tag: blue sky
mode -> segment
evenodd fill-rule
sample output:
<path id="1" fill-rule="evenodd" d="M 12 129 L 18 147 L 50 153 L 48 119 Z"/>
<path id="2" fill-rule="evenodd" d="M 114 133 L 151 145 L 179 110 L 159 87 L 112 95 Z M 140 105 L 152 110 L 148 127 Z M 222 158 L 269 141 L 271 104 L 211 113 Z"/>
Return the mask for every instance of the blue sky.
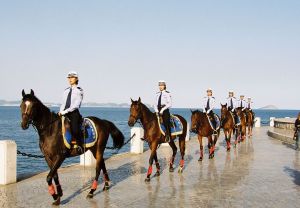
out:
<path id="1" fill-rule="evenodd" d="M 165 79 L 172 94 L 175 107 L 199 107 L 207 87 L 213 88 L 218 102 L 225 100 L 229 89 L 235 90 L 237 95 L 241 93 L 252 97 L 257 108 L 271 103 L 281 108 L 300 109 L 299 83 L 300 73 L 300 12 L 300 1 L 255 0 L 247 1 L 236 0 L 228 1 L 177 1 L 173 0 L 153 1 L 132 0 L 124 1 L 54 1 L 41 1 L 37 0 L 17 1 L 1 1 L 0 12 L 0 99 L 13 100 L 20 99 L 22 89 L 34 89 L 36 93 L 43 101 L 54 102 L 61 101 L 62 92 L 67 86 L 66 75 L 69 70 L 77 70 L 80 75 L 80 84 L 85 90 L 84 102 L 130 102 L 130 97 L 135 98 L 139 96 L 147 103 L 153 103 L 158 80 Z"/>

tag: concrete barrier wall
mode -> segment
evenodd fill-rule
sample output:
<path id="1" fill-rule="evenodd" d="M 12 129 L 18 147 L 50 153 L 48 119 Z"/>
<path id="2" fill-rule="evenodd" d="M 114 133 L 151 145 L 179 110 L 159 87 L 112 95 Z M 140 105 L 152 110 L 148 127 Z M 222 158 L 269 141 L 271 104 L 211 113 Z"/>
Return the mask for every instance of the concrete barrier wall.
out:
<path id="1" fill-rule="evenodd" d="M 6 185 L 11 183 L 15 183 L 17 179 L 17 146 L 14 140 L 1 140 L 0 143 L 0 184 L 2 185 Z"/>
<path id="2" fill-rule="evenodd" d="M 294 118 L 277 118 L 279 119 L 275 119 L 274 122 L 274 127 L 277 128 L 282 129 L 286 129 L 293 130 L 294 128 L 294 123 L 296 119 Z"/>

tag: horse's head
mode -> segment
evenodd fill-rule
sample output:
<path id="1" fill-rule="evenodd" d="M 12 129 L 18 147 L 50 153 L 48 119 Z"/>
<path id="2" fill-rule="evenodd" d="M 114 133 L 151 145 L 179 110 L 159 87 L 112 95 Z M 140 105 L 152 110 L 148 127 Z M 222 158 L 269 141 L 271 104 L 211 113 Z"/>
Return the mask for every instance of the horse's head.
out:
<path id="1" fill-rule="evenodd" d="M 131 127 L 133 127 L 137 121 L 141 118 L 142 112 L 141 98 L 140 98 L 136 101 L 135 101 L 131 99 L 130 115 L 128 121 L 128 125 Z"/>
<path id="2" fill-rule="evenodd" d="M 191 130 L 193 133 L 197 133 L 199 126 L 201 118 L 200 119 L 201 113 L 201 111 L 197 110 L 193 111 L 191 110 L 192 115 L 191 116 Z"/>
<path id="3" fill-rule="evenodd" d="M 241 116 L 242 114 L 242 109 L 243 108 L 240 107 L 236 108 L 236 112 L 238 116 Z"/>
<path id="4" fill-rule="evenodd" d="M 227 112 L 228 112 L 227 103 L 225 105 L 221 104 L 221 120 L 224 120 Z"/>
<path id="5" fill-rule="evenodd" d="M 36 109 L 39 101 L 38 100 L 35 96 L 33 90 L 31 90 L 30 94 L 25 94 L 25 92 L 26 91 L 22 90 L 22 101 L 20 106 L 22 119 L 21 124 L 22 129 L 25 130 L 29 128 L 29 126 L 33 121 L 37 115 L 37 111 Z"/>

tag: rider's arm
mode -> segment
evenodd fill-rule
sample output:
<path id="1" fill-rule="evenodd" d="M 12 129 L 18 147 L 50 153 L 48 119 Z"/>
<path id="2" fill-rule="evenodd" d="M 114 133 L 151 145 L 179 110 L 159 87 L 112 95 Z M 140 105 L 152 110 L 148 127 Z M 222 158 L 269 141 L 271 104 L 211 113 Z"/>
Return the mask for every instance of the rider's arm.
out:
<path id="1" fill-rule="evenodd" d="M 215 103 L 215 99 L 213 98 L 211 98 L 210 102 L 211 100 L 210 104 L 210 108 L 207 112 L 208 115 L 214 108 Z"/>
<path id="2" fill-rule="evenodd" d="M 166 102 L 165 107 L 162 108 L 160 113 L 162 114 L 166 109 L 168 109 L 172 107 L 172 98 L 170 93 L 168 93 L 164 96 L 166 96 Z"/>
<path id="3" fill-rule="evenodd" d="M 245 111 L 247 109 L 247 105 L 245 101 L 243 101 L 243 103 L 244 107 L 243 107 L 242 111 Z"/>
<path id="4" fill-rule="evenodd" d="M 154 105 L 154 109 L 156 113 L 160 112 L 158 110 L 157 104 L 158 106 L 158 95 L 156 94 L 155 102 Z"/>
<path id="5" fill-rule="evenodd" d="M 206 112 L 207 99 L 205 98 L 203 98 L 203 112 L 207 113 Z"/>

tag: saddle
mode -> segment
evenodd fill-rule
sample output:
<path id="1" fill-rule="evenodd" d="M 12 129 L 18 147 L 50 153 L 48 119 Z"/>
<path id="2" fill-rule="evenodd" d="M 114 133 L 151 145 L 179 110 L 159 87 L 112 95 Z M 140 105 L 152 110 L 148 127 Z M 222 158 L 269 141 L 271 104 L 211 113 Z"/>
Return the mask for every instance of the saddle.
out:
<path id="1" fill-rule="evenodd" d="M 171 132 L 171 136 L 177 136 L 182 134 L 183 132 L 183 125 L 180 120 L 177 116 L 171 114 L 170 119 Z M 164 126 L 162 116 L 157 116 L 158 125 L 159 125 L 161 133 L 165 136 L 166 132 L 166 127 Z"/>
<path id="2" fill-rule="evenodd" d="M 216 123 L 216 128 L 213 127 L 213 124 L 208 114 L 206 114 L 208 120 L 211 127 L 214 131 L 218 131 L 219 130 L 221 126 L 221 122 L 219 116 L 218 115 L 214 113 L 213 116 L 214 114 L 214 119 Z"/>
<path id="3" fill-rule="evenodd" d="M 94 146 L 97 141 L 98 137 L 96 126 L 94 122 L 91 119 L 87 118 L 83 118 L 82 125 L 81 123 L 80 129 L 82 133 L 81 132 L 81 136 L 82 144 L 83 144 L 85 148 L 89 148 L 93 146 Z M 69 149 L 76 148 L 77 148 L 76 140 L 73 137 L 71 133 L 70 127 L 70 123 L 69 119 L 63 116 L 62 117 L 62 133 L 65 146 Z"/>

